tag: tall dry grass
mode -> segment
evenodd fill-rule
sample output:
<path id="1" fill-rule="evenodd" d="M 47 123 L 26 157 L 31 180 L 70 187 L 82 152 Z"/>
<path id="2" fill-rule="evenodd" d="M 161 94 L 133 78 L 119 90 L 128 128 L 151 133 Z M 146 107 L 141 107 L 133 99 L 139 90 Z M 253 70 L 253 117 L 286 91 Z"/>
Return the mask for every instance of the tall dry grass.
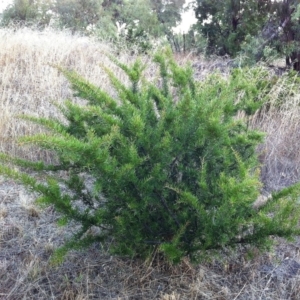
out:
<path id="1" fill-rule="evenodd" d="M 95 246 L 83 253 L 72 252 L 61 267 L 53 269 L 48 264 L 48 259 L 54 248 L 61 244 L 71 228 L 58 229 L 55 223 L 57 216 L 51 209 L 41 210 L 34 205 L 33 198 L 14 182 L 0 179 L 0 299 L 159 299 L 166 300 L 189 299 L 217 299 L 221 300 L 246 299 L 300 299 L 300 278 L 295 273 L 298 269 L 300 243 L 298 239 L 290 245 L 278 239 L 278 245 L 274 251 L 262 256 L 255 252 L 252 259 L 247 258 L 247 254 L 243 248 L 228 259 L 222 258 L 200 266 L 190 266 L 187 261 L 176 267 L 169 267 L 154 261 L 146 263 L 111 257 L 106 253 L 101 253 Z M 14 32 L 0 29 L 0 150 L 32 159 L 52 160 L 52 154 L 32 148 L 21 150 L 15 141 L 18 136 L 35 133 L 41 129 L 14 117 L 21 114 L 44 116 L 59 116 L 52 101 L 60 102 L 73 96 L 67 81 L 52 65 L 58 65 L 75 70 L 94 83 L 114 93 L 109 87 L 108 78 L 99 66 L 100 62 L 113 69 L 122 80 L 126 80 L 125 75 L 106 58 L 105 53 L 115 53 L 114 47 L 85 37 L 75 36 L 60 32 L 37 32 L 24 29 Z M 268 191 L 278 189 L 300 179 L 300 133 L 300 98 L 297 92 L 296 77 L 294 87 L 284 76 L 278 79 L 271 92 L 269 105 L 252 118 L 250 125 L 266 132 L 266 141 L 259 149 L 262 166 L 262 178 Z M 220 68 L 226 73 L 226 62 L 220 60 L 209 61 L 197 58 L 177 56 L 177 60 L 184 62 L 192 59 L 196 75 L 200 80 L 213 70 Z M 132 56 L 122 51 L 118 56 L 124 63 L 135 59 Z M 153 77 L 155 72 L 150 68 L 147 78 Z M 278 106 L 278 99 L 284 99 Z"/>
<path id="2" fill-rule="evenodd" d="M 67 33 L 48 31 L 42 32 L 32 31 L 28 29 L 22 29 L 15 32 L 11 30 L 0 30 L 0 76 L 1 80 L 0 101 L 0 146 L 1 150 L 35 159 L 40 158 L 48 160 L 46 152 L 38 152 L 37 148 L 24 151 L 20 150 L 15 143 L 15 138 L 21 135 L 35 133 L 38 129 L 31 124 L 16 118 L 17 115 L 24 114 L 43 116 L 57 115 L 57 111 L 52 103 L 54 101 L 59 103 L 68 98 L 73 97 L 66 80 L 54 66 L 58 65 L 75 70 L 92 82 L 104 88 L 109 86 L 107 77 L 99 65 L 103 63 L 113 69 L 125 82 L 127 78 L 110 62 L 105 54 L 114 54 L 115 50 L 112 45 L 101 43 L 87 37 L 73 36 Z M 121 60 L 126 61 L 134 59 L 125 53 L 119 55 Z"/>
<path id="3" fill-rule="evenodd" d="M 300 180 L 300 105 L 299 78 L 299 74 L 290 75 L 286 74 L 276 79 L 276 83 L 271 90 L 269 96 L 269 101 L 260 112 L 256 114 L 252 120 L 252 126 L 262 131 L 266 134 L 264 143 L 258 149 L 260 155 L 262 166 L 261 176 L 266 190 L 270 191 L 279 190 Z"/>

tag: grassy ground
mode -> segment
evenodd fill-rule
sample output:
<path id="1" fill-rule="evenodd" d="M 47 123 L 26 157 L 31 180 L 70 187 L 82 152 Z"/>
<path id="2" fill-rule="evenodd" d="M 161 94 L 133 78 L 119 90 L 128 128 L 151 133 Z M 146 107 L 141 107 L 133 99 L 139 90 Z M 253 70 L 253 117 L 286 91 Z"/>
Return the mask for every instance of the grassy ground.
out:
<path id="1" fill-rule="evenodd" d="M 291 243 L 276 239 L 277 245 L 273 251 L 265 254 L 254 253 L 250 259 L 248 249 L 238 249 L 237 253 L 227 253 L 225 248 L 219 259 L 192 267 L 187 261 L 175 267 L 163 265 L 158 259 L 144 263 L 111 256 L 104 251 L 98 251 L 100 245 L 95 245 L 85 252 L 71 252 L 66 260 L 61 266 L 53 268 L 48 262 L 53 249 L 62 243 L 71 231 L 72 227 L 60 228 L 56 225 L 57 215 L 51 208 L 41 209 L 34 204 L 34 197 L 26 192 L 23 187 L 12 181 L 1 179 L 0 186 L 0 299 L 159 299 L 166 300 L 189 299 L 300 299 L 300 277 L 296 274 L 300 267 L 299 263 L 300 238 Z M 67 81 L 53 66 L 58 64 L 75 70 L 88 79 L 113 93 L 109 88 L 108 80 L 98 63 L 102 63 L 113 69 L 123 81 L 127 78 L 108 61 L 104 54 L 114 52 L 113 47 L 86 38 L 68 35 L 64 33 L 46 32 L 40 33 L 27 30 L 14 31 L 0 31 L 0 150 L 33 159 L 53 160 L 51 153 L 43 152 L 33 148 L 19 149 L 15 138 L 21 135 L 34 133 L 41 129 L 15 118 L 16 115 L 25 114 L 44 116 L 58 116 L 53 101 L 59 102 L 72 96 Z M 266 132 L 266 141 L 259 149 L 262 166 L 262 179 L 265 185 L 265 193 L 280 189 L 300 179 L 300 149 L 299 137 L 300 127 L 299 96 L 292 80 L 283 77 L 278 80 L 271 93 L 269 106 L 252 118 L 250 125 Z M 200 58 L 184 57 L 176 57 L 183 62 L 192 60 L 197 78 L 201 79 L 215 69 L 221 69 L 224 75 L 229 71 L 225 61 L 218 60 L 206 61 Z M 130 61 L 135 58 L 121 51 L 119 58 L 124 61 Z M 150 68 L 146 74 L 148 78 L 155 76 L 154 69 Z"/>

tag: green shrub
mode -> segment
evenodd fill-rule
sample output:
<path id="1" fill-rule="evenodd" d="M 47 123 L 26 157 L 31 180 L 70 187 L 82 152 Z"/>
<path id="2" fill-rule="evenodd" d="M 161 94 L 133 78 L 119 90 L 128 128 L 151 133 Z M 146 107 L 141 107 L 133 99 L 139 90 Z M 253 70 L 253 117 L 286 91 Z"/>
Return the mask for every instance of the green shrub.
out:
<path id="1" fill-rule="evenodd" d="M 106 69 L 112 84 L 118 93 L 118 99 L 113 98 L 72 71 L 60 69 L 70 82 L 76 96 L 88 100 L 84 107 L 67 100 L 60 109 L 68 122 L 61 122 L 54 118 L 50 119 L 26 117 L 29 121 L 37 123 L 48 129 L 48 133 L 20 138 L 21 142 L 37 145 L 42 148 L 54 150 L 60 163 L 46 166 L 43 162 L 31 162 L 2 154 L 0 172 L 20 181 L 39 195 L 38 202 L 47 205 L 53 205 L 62 216 L 61 223 L 73 222 L 78 225 L 78 231 L 62 248 L 58 249 L 53 259 L 60 260 L 69 248 L 80 248 L 97 241 L 109 246 L 111 253 L 145 258 L 156 252 L 176 263 L 187 255 L 192 261 L 202 259 L 207 252 L 241 244 L 262 247 L 269 246 L 273 235 L 289 237 L 299 233 L 297 225 L 300 210 L 296 195 L 300 186 L 295 186 L 273 195 L 273 199 L 258 210 L 252 207 L 260 192 L 259 169 L 255 149 L 264 137 L 261 133 L 249 129 L 245 120 L 237 118 L 237 113 L 242 110 L 251 115 L 263 104 L 268 85 L 261 83 L 267 80 L 266 73 L 258 69 L 236 70 L 227 80 L 214 73 L 202 82 L 195 82 L 190 66 L 180 67 L 173 59 L 171 53 L 167 51 L 155 55 L 154 60 L 159 66 L 160 73 L 158 83 L 149 82 L 141 76 L 145 66 L 138 59 L 131 67 L 113 60 L 128 76 L 132 84 L 128 87 L 118 80 L 110 70 Z M 22 170 L 16 171 L 10 165 L 18 165 Z M 99 228 L 98 232 L 90 229 Z"/>

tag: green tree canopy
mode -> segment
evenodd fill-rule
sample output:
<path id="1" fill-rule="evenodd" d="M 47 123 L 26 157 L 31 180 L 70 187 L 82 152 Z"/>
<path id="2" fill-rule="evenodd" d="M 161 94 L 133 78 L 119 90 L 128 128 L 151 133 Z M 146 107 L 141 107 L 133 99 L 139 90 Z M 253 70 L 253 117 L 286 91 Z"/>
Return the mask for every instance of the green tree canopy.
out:
<path id="1" fill-rule="evenodd" d="M 212 0 L 195 0 L 195 13 L 198 20 L 196 28 L 208 41 L 208 53 L 213 54 L 236 56 L 242 49 L 248 56 L 252 56 L 254 62 L 264 57 L 265 47 L 270 47 L 281 55 L 285 55 L 287 64 L 292 64 L 295 70 L 300 71 L 300 53 L 299 49 L 300 43 L 300 13 L 300 0 L 226 0 L 222 1 Z"/>
<path id="2" fill-rule="evenodd" d="M 214 0 L 197 0 L 195 10 L 196 17 L 198 20 L 197 28 L 208 40 L 209 52 L 224 55 L 236 55 L 241 48 L 241 44 L 247 35 L 253 36 L 258 34 L 259 31 L 268 19 L 272 12 L 272 1 L 268 0 L 226 0 L 222 1 Z"/>

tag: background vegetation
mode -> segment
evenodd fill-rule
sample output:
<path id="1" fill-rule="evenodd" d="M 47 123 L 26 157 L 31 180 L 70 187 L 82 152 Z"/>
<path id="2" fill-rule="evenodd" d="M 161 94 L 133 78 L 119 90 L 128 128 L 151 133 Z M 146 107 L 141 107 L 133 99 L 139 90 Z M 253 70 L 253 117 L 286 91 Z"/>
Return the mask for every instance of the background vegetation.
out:
<path id="1" fill-rule="evenodd" d="M 140 51 L 148 51 L 159 42 L 168 41 L 175 52 L 185 52 L 204 53 L 208 55 L 224 55 L 234 58 L 242 58 L 244 64 L 254 64 L 261 60 L 267 61 L 275 57 L 285 57 L 287 67 L 292 66 L 295 70 L 300 71 L 299 58 L 299 1 L 295 0 L 274 1 L 270 0 L 262 0 L 258 1 L 250 0 L 228 0 L 224 1 L 196 0 L 191 2 L 189 8 L 194 10 L 198 22 L 185 34 L 175 34 L 173 28 L 180 23 L 182 10 L 186 9 L 184 0 L 161 1 L 151 0 L 140 0 L 136 1 L 126 0 L 90 0 L 86 1 L 74 0 L 53 1 L 49 0 L 15 0 L 2 14 L 1 26 L 33 26 L 41 29 L 47 26 L 63 29 L 68 29 L 73 33 L 78 32 L 107 40 L 122 41 L 132 46 L 137 45 Z"/>

